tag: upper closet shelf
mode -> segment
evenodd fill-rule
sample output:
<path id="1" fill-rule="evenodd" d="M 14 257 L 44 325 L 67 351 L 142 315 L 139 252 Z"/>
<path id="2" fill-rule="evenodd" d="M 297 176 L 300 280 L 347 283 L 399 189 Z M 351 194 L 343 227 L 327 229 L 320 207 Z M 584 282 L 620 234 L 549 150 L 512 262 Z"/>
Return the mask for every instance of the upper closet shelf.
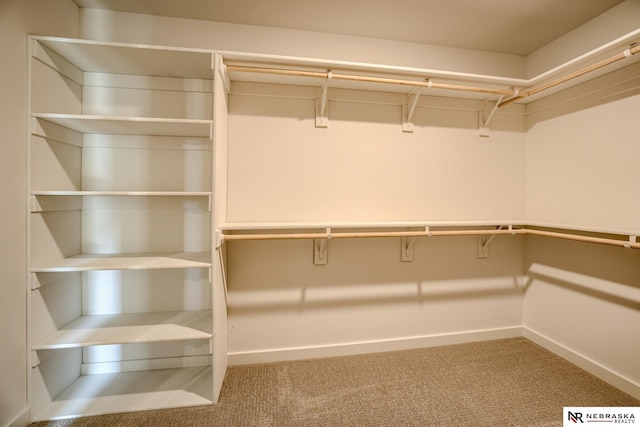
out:
<path id="1" fill-rule="evenodd" d="M 41 44 L 62 57 L 84 72 L 97 72 L 121 74 L 208 79 L 213 79 L 212 58 L 212 52 L 207 50 L 180 48 L 124 43 L 102 42 L 87 40 L 51 37 L 32 36 L 35 45 L 33 50 L 38 54 L 47 56 L 46 52 L 38 52 L 38 45 Z"/>
<path id="2" fill-rule="evenodd" d="M 102 116 L 48 113 L 35 113 L 31 115 L 36 120 L 44 120 L 84 134 L 142 135 L 160 136 L 171 136 L 212 138 L 212 120 L 158 118 L 136 117 Z M 38 128 L 34 122 L 33 133 L 39 135 Z"/>
<path id="3" fill-rule="evenodd" d="M 290 230 L 301 229 L 366 229 L 370 228 L 381 229 L 417 228 L 434 227 L 482 227 L 486 226 L 490 227 L 514 225 L 514 226 L 527 224 L 524 220 L 508 219 L 506 220 L 481 220 L 459 221 L 372 221 L 349 222 L 347 221 L 341 222 L 228 222 L 221 225 L 219 230 L 226 231 Z"/>
<path id="4" fill-rule="evenodd" d="M 150 254 L 101 254 L 93 255 L 85 254 L 67 258 L 49 265 L 32 266 L 31 270 L 33 273 L 46 272 L 70 272 L 87 271 L 110 270 L 133 270 L 166 269 L 207 268 L 211 267 L 211 254 L 208 252 L 196 252 L 192 253 Z"/>
<path id="5" fill-rule="evenodd" d="M 363 63 L 270 55 L 263 55 L 233 52 L 222 52 L 230 79 L 236 81 L 307 85 L 321 87 L 324 91 L 327 86 L 334 88 L 347 88 L 407 93 L 411 95 L 422 93 L 435 96 L 458 97 L 473 99 L 498 99 L 497 106 L 503 106 L 513 102 L 527 103 L 640 61 L 640 28 L 530 78 L 521 78 L 460 72 L 449 70 L 426 69 Z"/>

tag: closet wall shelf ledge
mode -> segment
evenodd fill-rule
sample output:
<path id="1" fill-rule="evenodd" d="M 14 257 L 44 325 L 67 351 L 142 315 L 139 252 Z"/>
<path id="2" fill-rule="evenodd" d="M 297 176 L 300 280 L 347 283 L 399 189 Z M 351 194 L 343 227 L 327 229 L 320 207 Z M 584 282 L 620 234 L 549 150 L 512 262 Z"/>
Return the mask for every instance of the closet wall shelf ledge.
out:
<path id="1" fill-rule="evenodd" d="M 279 230 L 324 229 L 328 228 L 337 229 L 385 228 L 390 229 L 436 227 L 494 227 L 511 225 L 516 226 L 527 225 L 526 221 L 518 219 L 508 219 L 504 220 L 411 220 L 389 221 L 336 221 L 332 222 L 314 221 L 293 221 L 289 222 L 267 221 L 253 222 L 249 221 L 231 222 L 222 223 L 219 228 L 223 231 L 262 230 Z"/>
<path id="2" fill-rule="evenodd" d="M 226 241 L 320 239 L 362 238 L 407 237 L 461 236 L 534 235 L 637 249 L 640 249 L 640 244 L 636 237 L 639 233 L 623 233 L 600 230 L 587 230 L 573 227 L 569 229 L 522 223 L 509 223 L 497 224 L 485 222 L 484 224 L 472 223 L 441 223 L 437 225 L 433 223 L 406 223 L 402 225 L 398 223 L 388 223 L 348 225 L 321 225 L 312 226 L 299 223 L 283 224 L 279 227 L 274 224 L 250 227 L 249 225 L 234 227 L 228 224 L 220 229 L 219 246 Z M 345 229 L 354 228 L 376 228 L 385 230 L 367 231 L 334 231 L 341 228 Z M 626 237 L 623 239 L 592 234 L 612 234 Z M 302 231 L 325 227 L 325 231 Z M 424 230 L 405 230 L 408 228 L 420 228 Z M 267 234 L 267 230 L 276 231 Z M 245 234 L 239 234 L 235 232 L 245 232 Z M 397 230 L 404 226 L 404 230 Z"/>

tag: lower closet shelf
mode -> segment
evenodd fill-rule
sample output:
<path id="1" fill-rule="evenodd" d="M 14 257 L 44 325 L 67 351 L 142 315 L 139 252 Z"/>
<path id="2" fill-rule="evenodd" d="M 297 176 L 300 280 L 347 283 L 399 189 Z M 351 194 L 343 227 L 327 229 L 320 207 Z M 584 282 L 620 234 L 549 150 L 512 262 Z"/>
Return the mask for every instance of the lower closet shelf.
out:
<path id="1" fill-rule="evenodd" d="M 80 377 L 41 411 L 34 415 L 33 421 L 42 421 L 114 413 L 192 406 L 211 405 L 213 401 L 212 370 L 211 366 L 168 369 L 119 373 L 85 375 Z"/>
<path id="2" fill-rule="evenodd" d="M 46 350 L 100 345 L 189 340 L 212 339 L 212 317 L 211 310 L 194 310 L 188 311 L 136 313 L 104 315 L 82 316 L 54 333 L 33 345 L 32 350 Z"/>
<path id="3" fill-rule="evenodd" d="M 204 268 L 211 267 L 211 252 L 185 252 L 179 253 L 145 254 L 83 254 L 64 259 L 49 265 L 32 266 L 31 272 L 35 273 L 44 272 L 69 272 L 111 270 L 125 270 L 134 269 L 138 270 L 157 269 L 171 269 Z"/>

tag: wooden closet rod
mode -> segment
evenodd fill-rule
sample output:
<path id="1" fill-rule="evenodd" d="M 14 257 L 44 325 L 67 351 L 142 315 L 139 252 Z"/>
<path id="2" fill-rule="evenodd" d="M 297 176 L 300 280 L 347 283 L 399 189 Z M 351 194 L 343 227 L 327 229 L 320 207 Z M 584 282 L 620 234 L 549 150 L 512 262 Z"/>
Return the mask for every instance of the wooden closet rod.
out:
<path id="1" fill-rule="evenodd" d="M 393 237 L 416 237 L 449 236 L 490 235 L 501 235 L 530 234 L 585 242 L 640 249 L 640 242 L 636 242 L 635 239 L 623 240 L 614 239 L 548 231 L 524 228 L 515 228 L 513 229 L 494 229 L 488 230 L 484 229 L 474 230 L 443 230 L 421 231 L 397 231 L 375 232 L 352 232 L 324 233 L 320 232 L 314 233 L 250 234 L 226 234 L 222 236 L 225 241 L 270 240 L 323 239 L 360 238 Z"/>
<path id="2" fill-rule="evenodd" d="M 415 87 L 426 87 L 453 90 L 476 92 L 507 96 L 515 96 L 517 91 L 509 89 L 505 90 L 471 86 L 437 83 L 427 80 L 420 81 L 366 76 L 362 76 L 338 73 L 334 73 L 330 71 L 324 72 L 306 71 L 283 69 L 231 65 L 227 65 L 227 70 L 231 71 L 281 75 L 320 78 L 338 80 L 343 80 L 378 83 L 403 85 Z"/>
<path id="3" fill-rule="evenodd" d="M 628 240 L 622 240 L 606 238 L 587 236 L 577 234 L 563 233 L 532 229 L 525 229 L 526 233 L 524 234 L 528 234 L 544 236 L 585 242 L 602 244 L 636 249 L 640 249 L 640 242 L 636 242 L 634 239 Z"/>
<path id="4" fill-rule="evenodd" d="M 526 92 L 522 92 L 515 96 L 500 103 L 498 107 L 502 107 L 520 99 L 536 94 L 589 73 L 596 70 L 631 56 L 639 52 L 640 52 L 640 44 L 634 44 L 628 49 L 620 53 L 592 65 L 586 67 L 550 82 L 546 84 Z"/>

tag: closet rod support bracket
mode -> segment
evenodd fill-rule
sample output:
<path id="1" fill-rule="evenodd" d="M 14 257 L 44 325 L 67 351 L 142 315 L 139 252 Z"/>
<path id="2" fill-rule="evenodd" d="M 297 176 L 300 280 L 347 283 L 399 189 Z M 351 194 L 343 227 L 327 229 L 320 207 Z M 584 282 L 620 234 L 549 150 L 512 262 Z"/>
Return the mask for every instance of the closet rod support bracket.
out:
<path id="1" fill-rule="evenodd" d="M 489 245 L 491 241 L 494 236 L 487 236 L 481 235 L 477 237 L 477 259 L 485 259 L 489 258 Z"/>
<path id="2" fill-rule="evenodd" d="M 413 118 L 414 113 L 420 97 L 425 86 L 421 86 L 413 89 L 407 94 L 407 103 L 402 106 L 402 132 L 412 133 L 414 129 Z M 426 87 L 431 87 L 432 84 L 431 81 L 427 80 L 428 86 Z"/>
<path id="3" fill-rule="evenodd" d="M 328 84 L 330 79 L 332 79 L 332 72 L 328 70 L 327 74 L 327 78 L 322 81 L 321 88 L 321 93 L 320 98 L 316 99 L 316 115 L 315 126 L 321 128 L 327 128 L 329 124 L 328 115 Z"/>
<path id="4" fill-rule="evenodd" d="M 485 101 L 483 108 L 480 112 L 479 122 L 481 123 L 479 130 L 479 137 L 490 137 L 490 130 L 489 126 L 492 119 L 495 113 L 499 107 L 501 103 L 505 96 L 501 96 L 495 103 L 489 114 L 487 116 L 486 110 L 486 106 L 487 102 Z"/>
<path id="5" fill-rule="evenodd" d="M 494 235 L 479 235 L 477 241 L 477 247 L 478 251 L 477 256 L 480 259 L 485 259 L 489 257 L 489 247 L 490 243 L 494 240 L 497 235 L 493 234 Z M 515 231 L 513 231 L 512 225 L 508 225 L 508 230 L 515 234 Z M 505 227 L 501 225 L 496 229 L 501 230 Z"/>
<path id="6" fill-rule="evenodd" d="M 225 241 L 224 239 L 224 235 L 221 230 L 217 230 L 214 234 L 214 245 L 216 249 L 218 249 L 223 245 Z"/>
<path id="7" fill-rule="evenodd" d="M 328 239 L 313 239 L 313 261 L 314 265 L 326 265 L 328 261 Z"/>
<path id="8" fill-rule="evenodd" d="M 413 261 L 414 249 L 414 245 L 417 237 L 401 237 L 401 262 L 409 262 Z"/>
<path id="9" fill-rule="evenodd" d="M 628 240 L 629 241 L 624 243 L 624 247 L 626 248 L 630 248 L 636 245 L 637 241 L 637 236 L 633 235 L 630 235 Z"/>

